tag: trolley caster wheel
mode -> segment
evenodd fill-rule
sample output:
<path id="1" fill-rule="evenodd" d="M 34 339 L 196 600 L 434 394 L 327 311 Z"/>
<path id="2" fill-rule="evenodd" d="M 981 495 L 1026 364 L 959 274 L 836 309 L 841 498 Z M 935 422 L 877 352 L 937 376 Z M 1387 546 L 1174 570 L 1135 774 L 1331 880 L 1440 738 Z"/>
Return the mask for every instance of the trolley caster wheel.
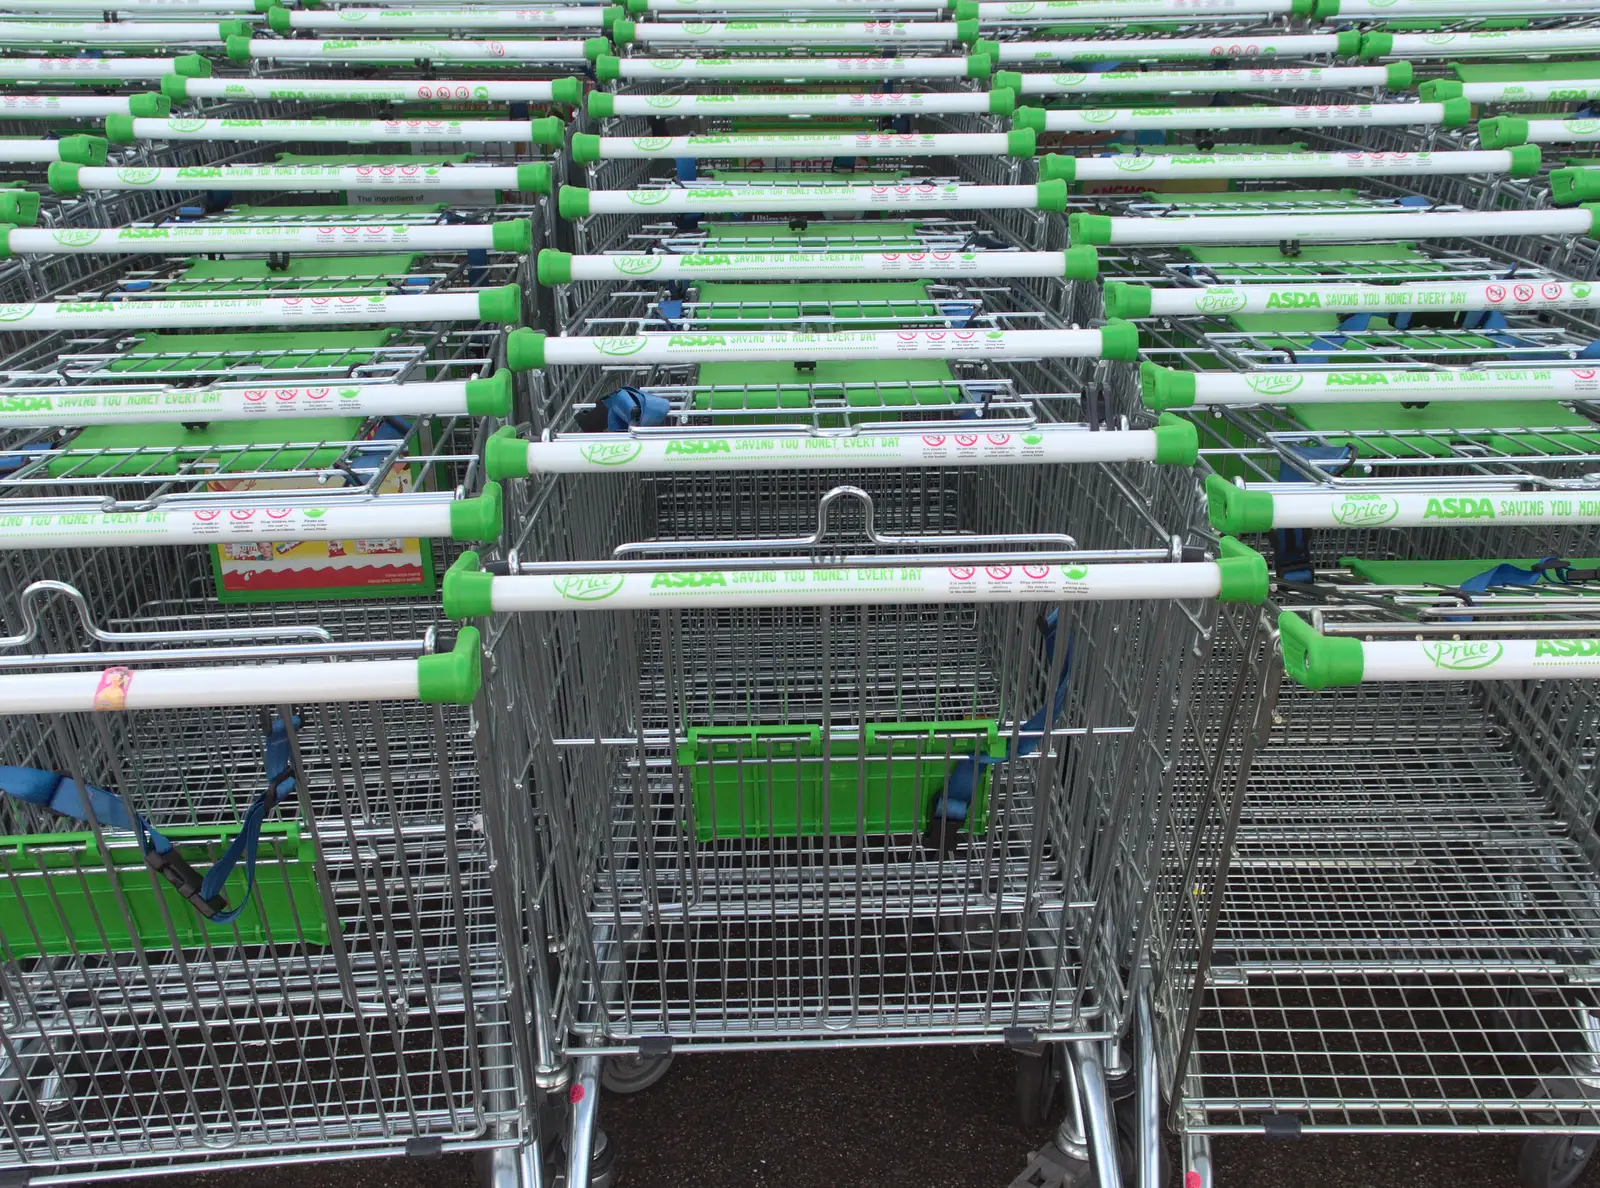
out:
<path id="1" fill-rule="evenodd" d="M 595 1128 L 587 1188 L 615 1188 L 620 1178 L 621 1170 L 618 1164 L 616 1147 L 604 1129 Z M 567 1188 L 566 1146 L 564 1142 L 552 1146 L 545 1165 L 549 1176 L 548 1183 L 554 1188 Z"/>
<path id="2" fill-rule="evenodd" d="M 1129 1188 L 1134 1188 L 1139 1182 L 1138 1103 L 1134 1096 L 1117 1099 L 1113 1105 L 1117 1133 L 1119 1168 L 1122 1183 Z M 1164 1188 L 1173 1183 L 1172 1156 L 1164 1140 L 1159 1147 L 1159 1161 L 1156 1183 Z M 1163 1141 L 1167 1134 L 1163 1131 Z"/>
<path id="3" fill-rule="evenodd" d="M 636 1094 L 650 1088 L 664 1077 L 673 1062 L 674 1056 L 669 1052 L 660 1056 L 644 1056 L 636 1054 L 606 1057 L 601 1067 L 600 1083 L 605 1090 L 622 1095 Z"/>
<path id="4" fill-rule="evenodd" d="M 1538 1134 L 1525 1139 L 1518 1165 L 1518 1182 L 1526 1188 L 1570 1188 L 1582 1175 L 1600 1144 L 1600 1134 Z"/>
<path id="5" fill-rule="evenodd" d="M 1062 1049 L 1059 1044 L 1049 1043 L 1037 1054 L 1019 1053 L 1014 1092 L 1017 1118 L 1023 1128 L 1032 1130 L 1045 1126 L 1051 1119 L 1056 1098 L 1064 1074 Z"/>

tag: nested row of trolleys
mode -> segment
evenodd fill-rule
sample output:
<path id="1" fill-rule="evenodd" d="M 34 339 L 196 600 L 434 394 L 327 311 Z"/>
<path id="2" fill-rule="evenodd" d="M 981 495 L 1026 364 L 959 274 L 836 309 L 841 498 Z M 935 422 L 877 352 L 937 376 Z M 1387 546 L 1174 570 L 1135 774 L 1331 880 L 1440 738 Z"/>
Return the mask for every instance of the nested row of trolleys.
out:
<path id="1" fill-rule="evenodd" d="M 1381 5 L 1105 0 L 1025 4 L 633 0 L 628 6 L 291 5 L 10 0 L 0 6 L 0 233 L 0 564 L 5 565 L 0 738 L 0 1166 L 30 1185 L 255 1164 L 475 1150 L 493 1184 L 611 1183 L 626 1166 L 601 1127 L 604 1095 L 648 1088 L 680 1053 L 998 1043 L 1016 1050 L 1022 1122 L 1053 1128 L 1019 1183 L 1166 1183 L 1163 1130 L 1177 1133 L 1186 1182 L 1210 1183 L 1213 1134 L 1515 1133 L 1525 1184 L 1575 1181 L 1595 1135 L 1593 627 L 1595 221 L 1593 7 L 1427 0 Z"/>

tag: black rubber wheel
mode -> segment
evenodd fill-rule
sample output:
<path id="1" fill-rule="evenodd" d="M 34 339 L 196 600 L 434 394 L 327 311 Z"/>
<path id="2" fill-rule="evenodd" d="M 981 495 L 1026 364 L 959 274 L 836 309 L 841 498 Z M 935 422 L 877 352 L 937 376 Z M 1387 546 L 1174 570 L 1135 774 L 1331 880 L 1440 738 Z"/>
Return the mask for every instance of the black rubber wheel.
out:
<path id="1" fill-rule="evenodd" d="M 1060 1087 L 1062 1071 L 1062 1056 L 1059 1045 L 1047 1043 L 1039 1054 L 1019 1053 L 1015 1084 L 1015 1104 L 1018 1121 L 1023 1128 L 1032 1130 L 1043 1127 L 1051 1121 L 1056 1098 Z"/>
<path id="2" fill-rule="evenodd" d="M 636 1094 L 650 1088 L 665 1076 L 673 1061 L 673 1053 L 661 1056 L 649 1057 L 637 1055 L 609 1056 L 603 1060 L 600 1081 L 605 1090 L 622 1095 Z"/>
<path id="3" fill-rule="evenodd" d="M 1136 1096 L 1127 1096 L 1113 1102 L 1117 1132 L 1118 1144 L 1119 1171 L 1122 1183 L 1130 1188 L 1138 1184 L 1138 1106 Z M 1165 1133 L 1163 1130 L 1157 1184 L 1165 1188 L 1172 1183 L 1173 1170 Z"/>
<path id="4" fill-rule="evenodd" d="M 1526 1188 L 1570 1188 L 1584 1172 L 1600 1143 L 1600 1135 L 1586 1134 L 1539 1134 L 1525 1140 L 1519 1160 L 1518 1171 L 1519 1183 Z"/>

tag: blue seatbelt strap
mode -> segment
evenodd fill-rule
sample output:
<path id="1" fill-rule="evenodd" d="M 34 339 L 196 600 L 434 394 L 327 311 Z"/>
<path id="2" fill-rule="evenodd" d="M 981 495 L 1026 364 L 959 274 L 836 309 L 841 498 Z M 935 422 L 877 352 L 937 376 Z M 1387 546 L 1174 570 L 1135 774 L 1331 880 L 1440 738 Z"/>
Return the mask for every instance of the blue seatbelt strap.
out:
<path id="1" fill-rule="evenodd" d="M 942 789 L 936 796 L 931 810 L 926 846 L 947 852 L 953 848 L 956 829 L 968 819 L 982 773 L 986 768 L 1034 753 L 1042 747 L 1045 735 L 1062 713 L 1066 700 L 1073 659 L 1073 640 L 1069 630 L 1063 669 L 1049 703 L 1021 724 L 1017 737 L 1004 756 L 977 754 L 959 759 L 953 764 Z M 1046 670 L 1053 664 L 1058 612 L 1052 611 L 1044 618 L 1043 633 Z"/>
<path id="2" fill-rule="evenodd" d="M 663 425 L 671 408 L 666 398 L 632 387 L 622 387 L 600 401 L 607 411 L 607 432 L 626 432 L 636 424 L 647 427 Z"/>
<path id="3" fill-rule="evenodd" d="M 1546 583 L 1565 585 L 1572 585 L 1594 581 L 1598 575 L 1596 570 L 1579 570 L 1553 555 L 1535 562 L 1532 568 L 1525 568 L 1509 563 L 1501 563 L 1461 583 L 1459 589 L 1468 593 L 1483 593 L 1495 588 L 1506 587 L 1531 587 Z"/>
<path id="4" fill-rule="evenodd" d="M 1304 529 L 1274 529 L 1273 534 L 1275 568 L 1280 579 L 1297 582 L 1311 582 L 1315 577 L 1310 545 L 1310 533 Z M 1355 458 L 1354 446 L 1293 446 L 1293 452 L 1299 460 L 1334 477 L 1342 473 Z M 1279 464 L 1279 481 L 1298 482 L 1308 481 L 1296 467 L 1285 460 Z"/>
<path id="5" fill-rule="evenodd" d="M 0 794 L 75 821 L 89 823 L 91 807 L 94 819 L 103 826 L 133 833 L 148 865 L 164 877 L 210 924 L 230 924 L 249 904 L 255 884 L 255 869 L 262 825 L 269 811 L 294 794 L 297 787 L 288 728 L 280 717 L 265 727 L 267 790 L 253 803 L 229 846 L 203 877 L 177 852 L 174 844 L 141 815 L 131 811 L 119 793 L 89 784 L 86 791 L 77 781 L 52 771 L 0 765 Z M 229 909 L 221 891 L 242 856 L 246 867 L 246 893 L 239 906 Z M 301 720 L 295 716 L 292 727 L 298 728 Z"/>

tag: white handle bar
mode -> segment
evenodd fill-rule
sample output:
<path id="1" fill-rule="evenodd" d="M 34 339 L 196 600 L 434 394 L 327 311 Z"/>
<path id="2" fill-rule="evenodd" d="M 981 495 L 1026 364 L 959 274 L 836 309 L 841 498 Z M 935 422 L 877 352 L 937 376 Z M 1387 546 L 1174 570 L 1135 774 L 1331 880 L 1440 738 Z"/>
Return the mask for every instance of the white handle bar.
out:
<path id="1" fill-rule="evenodd" d="M 1341 38 L 1331 34 L 1214 38 L 1090 39 L 1042 41 L 1029 40 L 999 43 L 999 63 L 1045 62 L 1062 60 L 1167 61 L 1296 57 L 1334 55 L 1341 52 Z"/>
<path id="2" fill-rule="evenodd" d="M 439 8 L 424 9 L 343 8 L 336 11 L 286 10 L 287 26 L 292 29 L 348 31 L 351 36 L 379 34 L 392 30 L 432 29 L 485 29 L 550 27 L 600 30 L 604 21 L 599 7 L 576 6 L 572 7 L 513 9 L 480 8 L 459 10 Z"/>
<path id="3" fill-rule="evenodd" d="M 278 252 L 351 253 L 404 251 L 459 251 L 477 248 L 527 252 L 532 232 L 526 220 L 513 220 L 493 224 L 448 226 L 359 224 L 339 225 L 210 225 L 183 224 L 159 227 L 74 229 L 12 228 L 5 232 L 9 249 L 13 254 L 173 254 L 227 251 L 259 253 Z"/>
<path id="4" fill-rule="evenodd" d="M 1060 209 L 1048 187 L 1062 186 L 1061 204 L 1065 201 L 1063 182 L 1030 185 L 1006 186 L 969 186 L 952 184 L 867 186 L 854 185 L 705 187 L 644 190 L 578 190 L 564 186 L 561 192 L 561 213 L 568 217 L 615 213 L 639 214 L 752 212 L 842 212 L 919 209 Z"/>
<path id="5" fill-rule="evenodd" d="M 81 167 L 61 177 L 66 190 L 102 191 L 219 189 L 228 191 L 317 192 L 368 189 L 433 190 L 450 193 L 478 190 L 528 190 L 548 187 L 547 166 L 387 166 L 250 165 L 140 168 Z"/>
<path id="6" fill-rule="evenodd" d="M 488 79 L 423 81 L 353 80 L 294 78 L 189 78 L 183 80 L 185 97 L 193 99 L 209 98 L 314 99 L 402 102 L 441 100 L 525 101 L 543 103 L 555 100 L 557 82 L 534 80 L 501 81 Z M 579 95 L 563 87 L 574 103 Z"/>
<path id="7" fill-rule="evenodd" d="M 1556 101 L 1580 101 L 1600 98 L 1600 77 L 1538 80 L 1532 79 L 1516 82 L 1470 82 L 1460 84 L 1462 97 L 1475 104 L 1498 103 L 1511 103 L 1515 104 Z"/>
<path id="8" fill-rule="evenodd" d="M 189 140 L 247 142 L 378 143 L 439 142 L 506 144 L 530 142 L 536 138 L 528 120 L 512 121 L 436 119 L 423 120 L 301 119 L 179 119 L 135 118 L 131 120 L 131 137 L 142 140 Z"/>
<path id="9" fill-rule="evenodd" d="M 112 82 L 124 82 L 161 79 L 176 72 L 176 59 L 147 57 L 83 58 L 20 58 L 0 59 L 0 79 L 15 80 L 51 79 L 76 80 L 87 78 Z"/>
<path id="10" fill-rule="evenodd" d="M 1538 492 L 1509 490 L 1504 486 L 1456 485 L 1423 491 L 1384 489 L 1351 491 L 1333 490 L 1302 483 L 1252 485 L 1238 489 L 1256 517 L 1271 517 L 1254 521 L 1273 528 L 1410 528 L 1451 527 L 1473 522 L 1485 525 L 1537 525 L 1550 526 L 1600 524 L 1600 492 Z"/>
<path id="11" fill-rule="evenodd" d="M 1532 53 L 1568 53 L 1600 49 L 1600 27 L 1567 27 L 1558 29 L 1530 29 L 1444 34 L 1383 34 L 1381 42 L 1370 36 L 1363 46 L 1363 55 L 1410 60 L 1452 60 L 1459 57 L 1516 56 Z"/>
<path id="12" fill-rule="evenodd" d="M 1164 154 L 1119 154 L 1102 157 L 1045 157 L 1040 162 L 1041 175 L 1070 181 L 1163 180 L 1186 178 L 1230 178 L 1253 179 L 1390 176 L 1395 175 L 1430 176 L 1537 172 L 1540 161 L 1536 150 L 1517 154 L 1511 150 L 1404 153 L 1360 153 Z"/>
<path id="13" fill-rule="evenodd" d="M 1090 132 L 1158 129 L 1167 130 L 1230 130 L 1276 128 L 1370 126 L 1425 126 L 1441 124 L 1447 119 L 1444 103 L 1417 103 L 1310 106 L 1253 106 L 1174 108 L 1054 110 L 1043 112 L 1045 132 Z"/>
<path id="14" fill-rule="evenodd" d="M 576 162 L 611 159 L 794 157 L 887 157 L 1032 155 L 1034 136 L 1024 133 L 958 133 L 902 134 L 888 133 L 691 135 L 670 137 L 591 137 L 580 134 L 574 138 L 573 155 Z"/>
<path id="15" fill-rule="evenodd" d="M 612 31 L 619 44 L 629 40 L 647 44 L 760 45 L 802 46 L 819 45 L 853 45 L 914 42 L 949 43 L 959 41 L 962 31 L 954 21 L 907 22 L 903 21 L 753 21 L 693 23 L 683 22 L 618 22 Z"/>
<path id="16" fill-rule="evenodd" d="M 329 416 L 504 415 L 509 411 L 510 377 L 508 372 L 478 380 L 382 384 L 333 383 L 321 385 L 185 388 L 98 387 L 62 393 L 48 391 L 16 393 L 0 398 L 0 427 L 31 427 L 185 421 L 279 420 Z"/>
<path id="17" fill-rule="evenodd" d="M 667 333 L 606 337 L 547 337 L 543 343 L 543 366 L 621 364 L 630 366 L 735 361 L 879 360 L 914 358 L 960 359 L 979 358 L 1007 359 L 1057 357 L 1129 357 L 1121 348 L 1132 329 L 1125 324 L 1106 330 L 931 330 L 859 331 L 828 334 L 782 331 L 715 333 Z"/>
<path id="18" fill-rule="evenodd" d="M 641 473 L 948 466 L 1054 464 L 1144 461 L 1193 463 L 1192 440 L 1186 450 L 1178 440 L 1187 431 L 1164 425 L 1161 429 L 1093 431 L 1084 426 L 1043 425 L 1029 430 L 978 431 L 953 422 L 947 430 L 919 434 L 883 432 L 856 435 L 802 434 L 770 436 L 683 431 L 669 436 L 573 435 L 550 440 L 514 443 L 524 450 L 517 469 L 523 475 L 624 471 Z"/>
<path id="19" fill-rule="evenodd" d="M 1215 70 L 1184 70 L 1148 72 L 1072 73 L 1025 73 L 1020 75 L 1020 94 L 1212 93 L 1230 91 L 1283 90 L 1334 90 L 1386 86 L 1392 78 L 1388 67 L 1287 67 L 1279 69 Z M 1004 85 L 1007 80 L 996 79 L 996 85 Z"/>
<path id="20" fill-rule="evenodd" d="M 1207 0 L 1202 5 L 1189 0 L 1037 0 L 1031 3 L 1014 3 L 985 0 L 978 4 L 978 19 L 986 26 L 1030 25 L 1089 19 L 1113 21 L 1136 18 L 1165 18 L 1189 23 L 1207 20 L 1237 21 L 1254 16 L 1270 16 L 1295 12 L 1294 0 Z"/>
<path id="21" fill-rule="evenodd" d="M 131 115 L 129 96 L 94 96 L 14 94 L 0 96 L 0 119 L 35 118 L 103 118 L 112 114 Z"/>
<path id="22" fill-rule="evenodd" d="M 913 78 L 968 78 L 975 69 L 969 57 L 891 58 L 796 58 L 773 60 L 754 58 L 655 58 L 631 57 L 600 59 L 601 79 L 606 79 L 605 67 L 610 67 L 619 79 L 662 79 L 744 81 L 797 81 L 839 79 L 866 81 Z"/>
<path id="23" fill-rule="evenodd" d="M 841 114 L 890 116 L 917 113 L 990 113 L 994 106 L 989 92 L 952 91 L 948 92 L 866 92 L 854 94 L 819 93 L 815 94 L 762 93 L 718 95 L 608 95 L 596 92 L 605 110 L 595 111 L 595 96 L 590 97 L 590 115 L 640 116 L 671 115 L 729 116 L 756 115 L 789 116 Z"/>
<path id="24" fill-rule="evenodd" d="M 631 279 L 647 276 L 659 280 L 687 279 L 752 280 L 780 276 L 792 280 L 877 278 L 968 277 L 979 278 L 1066 277 L 1069 258 L 1067 252 L 961 252 L 939 251 L 895 252 L 835 251 L 815 253 L 737 253 L 594 255 L 573 256 L 546 250 L 539 255 L 539 277 L 544 284 Z"/>
<path id="25" fill-rule="evenodd" d="M 1194 288 L 1141 289 L 1130 295 L 1144 308 L 1126 311 L 1108 295 L 1107 308 L 1120 311 L 1114 316 L 1179 316 L 1269 313 L 1275 311 L 1315 311 L 1342 314 L 1450 311 L 1600 308 L 1600 286 L 1549 279 L 1511 280 L 1496 281 L 1406 282 L 1394 285 L 1356 284 L 1264 284 Z"/>
<path id="26" fill-rule="evenodd" d="M 1116 218 L 1072 215 L 1074 242 L 1097 244 L 1274 243 L 1283 241 L 1346 242 L 1372 239 L 1386 241 L 1420 238 L 1590 234 L 1596 215 L 1580 207 L 1572 210 L 1474 211 L 1361 214 L 1206 216 L 1187 218 Z"/>
<path id="27" fill-rule="evenodd" d="M 514 284 L 503 290 L 412 295 L 351 295 L 256 298 L 192 298 L 0 305 L 0 323 L 8 331 L 99 330 L 154 328 L 209 328 L 351 324 L 426 323 L 436 321 L 520 321 L 520 289 Z"/>
<path id="28" fill-rule="evenodd" d="M 246 49 L 250 58 L 291 61 L 391 61 L 508 62 L 532 64 L 581 63 L 586 61 L 586 42 L 577 40 L 328 40 L 324 41 L 251 39 Z"/>
<path id="29" fill-rule="evenodd" d="M 549 576 L 496 576 L 488 579 L 489 608 L 496 612 L 677 609 L 954 603 L 1214 599 L 1222 592 L 1222 574 L 1215 562 L 965 567 L 900 567 L 796 570 L 724 570 L 633 572 L 622 574 L 561 574 Z"/>
<path id="30" fill-rule="evenodd" d="M 719 15 L 726 14 L 760 13 L 821 12 L 829 14 L 904 10 L 922 12 L 943 12 L 948 7 L 944 0 L 715 0 L 711 5 L 704 5 L 698 0 L 647 0 L 646 11 L 654 13 L 697 15 L 709 10 Z"/>
<path id="31" fill-rule="evenodd" d="M 1305 370 L 1275 369 L 1246 373 L 1220 372 L 1181 372 L 1147 365 L 1141 368 L 1141 388 L 1145 405 L 1156 409 L 1199 405 L 1256 405 L 1264 403 L 1341 404 L 1368 402 L 1421 403 L 1436 401 L 1503 401 L 1600 400 L 1600 371 L 1594 368 L 1535 365 L 1519 367 L 1451 368 L 1428 370 L 1369 369 Z"/>
<path id="32" fill-rule="evenodd" d="M 53 163 L 61 160 L 60 149 L 61 141 L 53 139 L 0 139 L 0 162 L 13 163 Z"/>
<path id="33" fill-rule="evenodd" d="M 218 22 L 115 22 L 13 21 L 0 19 L 0 44 L 28 45 L 41 43 L 174 45 L 222 45 L 227 34 Z"/>

